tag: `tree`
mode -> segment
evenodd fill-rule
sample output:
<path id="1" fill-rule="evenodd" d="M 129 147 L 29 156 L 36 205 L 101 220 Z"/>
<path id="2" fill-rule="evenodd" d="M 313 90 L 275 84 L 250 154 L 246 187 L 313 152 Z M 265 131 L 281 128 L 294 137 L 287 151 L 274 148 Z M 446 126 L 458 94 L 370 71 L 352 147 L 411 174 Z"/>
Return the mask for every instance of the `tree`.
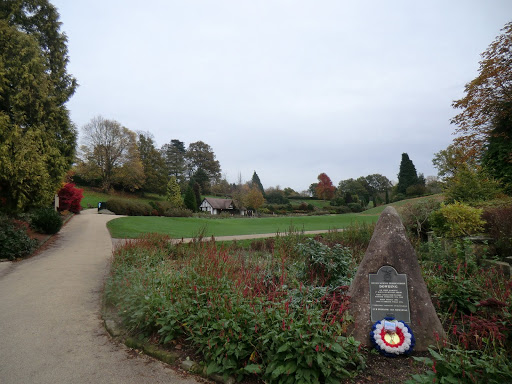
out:
<path id="1" fill-rule="evenodd" d="M 170 202 L 173 207 L 179 208 L 183 207 L 184 202 L 182 197 L 181 192 L 179 185 L 175 176 L 170 176 L 169 180 L 167 184 L 166 193 L 166 200 Z"/>
<path id="2" fill-rule="evenodd" d="M 264 193 L 264 189 L 259 177 L 256 172 L 255 170 L 252 177 L 252 184 L 254 185 L 260 190 L 263 195 Z"/>
<path id="3" fill-rule="evenodd" d="M 186 208 L 192 210 L 193 212 L 197 212 L 198 208 L 195 196 L 194 197 L 194 192 L 191 186 L 189 185 L 186 190 L 184 201 Z"/>
<path id="4" fill-rule="evenodd" d="M 496 119 L 495 126 L 484 148 L 482 159 L 482 165 L 490 175 L 500 182 L 508 194 L 512 194 L 512 113 L 499 119 Z"/>
<path id="5" fill-rule="evenodd" d="M 398 188 L 397 186 L 398 193 L 406 194 L 407 188 L 414 185 L 418 184 L 418 176 L 415 167 L 413 163 L 409 158 L 408 153 L 403 153 L 398 176 Z"/>
<path id="6" fill-rule="evenodd" d="M 277 187 L 270 187 L 266 189 L 265 194 L 265 198 L 269 204 L 288 204 L 289 200 L 284 196 L 284 192 L 281 190 L 279 186 L 275 186 Z"/>
<path id="7" fill-rule="evenodd" d="M 202 169 L 208 176 L 210 181 L 216 181 L 220 179 L 220 165 L 219 161 L 215 159 L 215 155 L 211 147 L 207 144 L 201 141 L 199 141 L 189 144 L 186 154 L 188 173 L 191 177 L 198 169 Z"/>
<path id="8" fill-rule="evenodd" d="M 167 181 L 167 171 L 164 159 L 161 152 L 155 148 L 152 134 L 148 132 L 138 132 L 137 139 L 137 145 L 144 172 L 145 180 L 142 189 L 147 192 L 152 192 L 164 194 Z"/>
<path id="9" fill-rule="evenodd" d="M 308 191 L 310 196 L 314 198 L 318 198 L 316 191 L 316 189 L 318 185 L 318 183 L 313 183 L 309 186 Z"/>
<path id="10" fill-rule="evenodd" d="M 5 1 L 0 4 L 0 198 L 1 209 L 12 212 L 50 203 L 72 163 L 76 144 L 76 131 L 70 120 L 68 111 L 64 105 L 72 95 L 76 87 L 76 80 L 66 72 L 67 58 L 66 36 L 60 31 L 59 16 L 55 8 L 45 0 L 36 1 Z"/>
<path id="11" fill-rule="evenodd" d="M 445 149 L 435 153 L 432 162 L 438 171 L 438 175 L 442 180 L 446 180 L 454 176 L 458 171 L 462 167 L 470 166 L 476 169 L 476 162 L 474 158 L 470 157 L 467 151 L 463 147 L 452 144 Z"/>
<path id="12" fill-rule="evenodd" d="M 391 187 L 391 183 L 388 178 L 380 174 L 373 174 L 365 177 L 361 177 L 356 180 L 365 188 L 369 195 L 372 199 L 375 207 L 377 205 L 377 195 L 385 192 Z"/>
<path id="13" fill-rule="evenodd" d="M 186 151 L 184 142 L 176 139 L 172 139 L 170 143 L 163 146 L 161 150 L 166 164 L 167 170 L 169 176 L 175 176 L 179 184 L 184 184 L 185 180 L 186 166 Z"/>
<path id="14" fill-rule="evenodd" d="M 466 148 L 468 157 L 480 157 L 488 140 L 492 135 L 497 123 L 509 120 L 512 113 L 512 22 L 508 22 L 502 30 L 502 34 L 498 36 L 482 54 L 482 58 L 480 62 L 479 75 L 465 86 L 465 96 L 453 102 L 452 106 L 462 111 L 454 117 L 451 122 L 457 125 L 456 131 L 460 136 L 455 140 L 455 144 Z"/>
<path id="15" fill-rule="evenodd" d="M 318 175 L 318 184 L 315 189 L 317 197 L 323 200 L 330 200 L 334 197 L 335 189 L 330 178 L 324 173 L 322 173 Z"/>
<path id="16" fill-rule="evenodd" d="M 81 162 L 77 170 L 85 180 L 89 179 L 99 178 L 102 186 L 103 190 L 110 190 L 116 182 L 133 190 L 140 188 L 144 179 L 143 168 L 136 143 L 136 137 L 135 133 L 124 127 L 115 120 L 107 120 L 100 116 L 92 119 L 90 123 L 86 124 L 83 128 L 84 136 L 84 144 L 81 148 L 82 154 Z"/>
<path id="17" fill-rule="evenodd" d="M 196 200 L 196 206 L 199 208 L 202 202 L 201 193 L 201 189 L 200 185 L 196 182 L 193 183 L 193 188 L 194 196 Z"/>
<path id="18" fill-rule="evenodd" d="M 345 193 L 350 193 L 350 199 L 354 199 L 355 195 L 362 202 L 364 206 L 368 205 L 370 196 L 367 190 L 364 186 L 359 180 L 355 180 L 352 178 L 350 179 L 339 181 L 337 193 L 340 195 L 338 196 L 345 198 Z"/>
<path id="19" fill-rule="evenodd" d="M 211 189 L 210 180 L 210 179 L 208 175 L 202 168 L 198 168 L 190 180 L 190 185 L 192 185 L 192 187 L 194 183 L 196 183 L 200 186 L 200 190 L 205 194 L 209 194 Z"/>
<path id="20" fill-rule="evenodd" d="M 252 186 L 247 192 L 243 199 L 243 203 L 247 208 L 252 209 L 256 211 L 264 204 L 265 200 L 265 199 L 259 187 L 253 184 Z"/>

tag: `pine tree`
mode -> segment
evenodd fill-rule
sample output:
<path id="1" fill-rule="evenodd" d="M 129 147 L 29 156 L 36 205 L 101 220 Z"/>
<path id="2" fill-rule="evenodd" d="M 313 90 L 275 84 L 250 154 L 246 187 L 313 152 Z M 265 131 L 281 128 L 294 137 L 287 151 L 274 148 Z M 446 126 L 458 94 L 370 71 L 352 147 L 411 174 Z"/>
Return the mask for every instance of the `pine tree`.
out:
<path id="1" fill-rule="evenodd" d="M 413 163 L 410 159 L 407 153 L 403 153 L 398 176 L 398 185 L 397 187 L 398 193 L 406 194 L 407 188 L 413 185 L 418 184 L 418 176 L 415 167 Z"/>
<path id="2" fill-rule="evenodd" d="M 186 191 L 184 199 L 184 203 L 186 207 L 194 212 L 198 212 L 198 208 L 192 187 L 188 186 L 187 190 Z"/>
<path id="3" fill-rule="evenodd" d="M 256 172 L 255 170 L 252 177 L 252 184 L 258 188 L 263 195 L 264 195 L 264 189 L 261 182 L 259 177 Z"/>
<path id="4" fill-rule="evenodd" d="M 166 199 L 171 203 L 173 207 L 178 208 L 184 207 L 183 206 L 183 199 L 182 197 L 180 188 L 177 182 L 177 180 L 175 176 L 171 176 L 168 182 L 167 186 Z"/>

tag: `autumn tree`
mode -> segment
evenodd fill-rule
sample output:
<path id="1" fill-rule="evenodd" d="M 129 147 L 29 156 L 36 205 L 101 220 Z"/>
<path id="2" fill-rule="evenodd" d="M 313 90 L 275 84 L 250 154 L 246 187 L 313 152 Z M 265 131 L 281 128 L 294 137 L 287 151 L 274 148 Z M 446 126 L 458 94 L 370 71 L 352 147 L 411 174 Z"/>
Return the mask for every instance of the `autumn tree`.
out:
<path id="1" fill-rule="evenodd" d="M 169 177 L 169 180 L 167 184 L 166 191 L 166 200 L 170 202 L 173 207 L 179 208 L 183 207 L 184 203 L 179 185 L 178 184 L 176 177 L 174 175 Z"/>
<path id="2" fill-rule="evenodd" d="M 502 30 L 502 34 L 495 39 L 481 56 L 479 75 L 465 86 L 465 96 L 453 102 L 453 107 L 462 110 L 450 121 L 457 126 L 456 131 L 459 135 L 455 141 L 456 145 L 466 147 L 468 156 L 478 158 L 485 150 L 485 146 L 491 137 L 500 132 L 494 132 L 498 124 L 505 122 L 509 124 L 512 113 L 512 22 L 508 22 Z M 511 131 L 508 124 L 508 138 Z M 510 158 L 504 160 L 510 161 Z"/>
<path id="3" fill-rule="evenodd" d="M 406 194 L 407 188 L 414 185 L 418 183 L 418 177 L 416 169 L 412 161 L 409 157 L 407 153 L 404 153 L 403 152 L 398 175 L 398 184 L 397 189 L 398 193 Z"/>
<path id="4" fill-rule="evenodd" d="M 53 198 L 73 161 L 76 143 L 76 131 L 69 118 L 69 114 L 65 104 L 75 91 L 76 81 L 67 71 L 68 58 L 65 34 L 60 31 L 59 15 L 56 9 L 47 0 L 21 1 L 4 1 L 0 3 L 0 197 L 1 209 L 11 212 L 48 204 Z"/>
<path id="5" fill-rule="evenodd" d="M 318 175 L 318 184 L 315 189 L 316 195 L 319 198 L 323 200 L 330 200 L 334 197 L 335 189 L 330 178 L 324 173 L 322 173 Z"/>
<path id="6" fill-rule="evenodd" d="M 116 183 L 131 190 L 139 189 L 142 185 L 144 180 L 143 166 L 140 157 L 137 146 L 135 133 L 131 131 L 114 120 L 109 120 L 99 116 L 93 119 L 83 127 L 84 143 L 81 147 L 81 157 L 77 169 L 77 174 L 87 180 L 99 179 L 103 190 L 107 191 L 112 188 Z"/>
<path id="7" fill-rule="evenodd" d="M 260 189 L 256 185 L 252 185 L 248 190 L 242 201 L 246 208 L 252 209 L 256 211 L 264 204 L 265 200 L 264 196 Z"/>
<path id="8" fill-rule="evenodd" d="M 146 132 L 138 132 L 137 137 L 137 145 L 140 156 L 140 159 L 142 163 L 145 180 L 142 189 L 146 192 L 152 192 L 164 194 L 168 177 L 165 161 L 161 152 L 155 146 L 152 133 Z"/>

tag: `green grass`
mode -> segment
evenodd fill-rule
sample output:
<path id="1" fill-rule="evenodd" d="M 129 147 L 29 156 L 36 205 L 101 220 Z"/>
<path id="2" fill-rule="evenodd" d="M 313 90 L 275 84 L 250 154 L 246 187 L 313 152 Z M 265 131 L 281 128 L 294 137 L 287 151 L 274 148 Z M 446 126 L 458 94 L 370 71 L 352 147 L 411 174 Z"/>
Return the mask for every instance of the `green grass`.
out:
<path id="1" fill-rule="evenodd" d="M 136 195 L 125 193 L 117 192 L 114 194 L 109 194 L 101 192 L 96 191 L 88 187 L 78 187 L 83 189 L 83 198 L 81 202 L 82 209 L 93 208 L 97 208 L 99 202 L 103 202 L 107 201 L 112 198 L 137 199 L 144 202 L 155 201 L 164 201 L 166 197 L 157 194 L 149 193 L 143 197 Z"/>
<path id="2" fill-rule="evenodd" d="M 399 208 L 409 203 L 412 203 L 417 202 L 422 200 L 426 200 L 434 198 L 434 199 L 443 200 L 443 195 L 441 194 L 437 194 L 435 195 L 425 196 L 411 199 L 403 200 L 392 203 L 386 205 L 382 205 L 365 211 L 361 214 L 368 215 L 380 215 L 384 209 L 388 206 L 392 206 L 398 209 Z"/>
<path id="3" fill-rule="evenodd" d="M 216 236 L 259 234 L 286 232 L 293 226 L 297 230 L 324 230 L 344 228 L 354 222 L 377 222 L 378 215 L 345 214 L 343 215 L 313 216 L 287 217 L 251 218 L 217 219 L 213 218 L 178 218 L 156 217 L 124 217 L 111 220 L 107 225 L 113 238 L 137 238 L 147 233 L 153 233 L 166 234 L 173 238 L 187 238 L 194 237 L 200 233 L 207 237 Z"/>

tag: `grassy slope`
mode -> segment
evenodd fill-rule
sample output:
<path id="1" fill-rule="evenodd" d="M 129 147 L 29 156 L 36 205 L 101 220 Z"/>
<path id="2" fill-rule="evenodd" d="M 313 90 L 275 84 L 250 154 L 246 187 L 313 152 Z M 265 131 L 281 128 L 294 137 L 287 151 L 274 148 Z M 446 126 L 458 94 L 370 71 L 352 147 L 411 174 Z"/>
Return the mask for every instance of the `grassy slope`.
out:
<path id="1" fill-rule="evenodd" d="M 378 215 L 345 214 L 345 215 L 311 216 L 289 217 L 247 218 L 220 219 L 190 218 L 144 217 L 125 217 L 112 220 L 107 224 L 113 238 L 136 238 L 145 233 L 156 233 L 167 234 L 174 238 L 193 237 L 202 232 L 206 236 L 217 236 L 274 233 L 288 231 L 292 225 L 297 230 L 325 230 L 343 228 L 356 221 L 363 222 L 374 222 L 378 220 Z"/>
<path id="2" fill-rule="evenodd" d="M 165 197 L 154 194 L 148 194 L 144 197 L 136 196 L 134 195 L 117 193 L 116 195 L 113 195 L 96 191 L 88 187 L 78 187 L 83 189 L 83 198 L 81 202 L 82 209 L 93 208 L 97 208 L 99 202 L 104 202 L 112 198 L 137 199 L 148 202 L 151 201 L 158 201 L 165 200 Z"/>

